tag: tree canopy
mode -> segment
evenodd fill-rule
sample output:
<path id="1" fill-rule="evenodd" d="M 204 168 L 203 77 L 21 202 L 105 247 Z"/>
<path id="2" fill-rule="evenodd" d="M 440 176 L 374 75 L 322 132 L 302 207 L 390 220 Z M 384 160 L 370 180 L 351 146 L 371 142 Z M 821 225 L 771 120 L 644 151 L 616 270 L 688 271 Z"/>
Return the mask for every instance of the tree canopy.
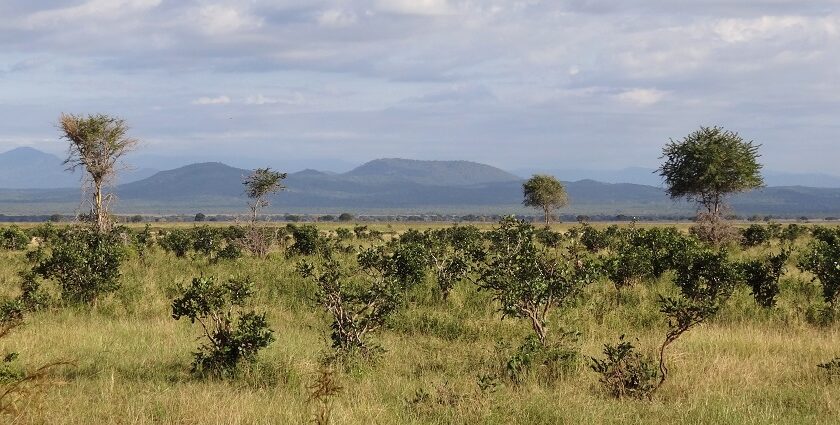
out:
<path id="1" fill-rule="evenodd" d="M 682 198 L 698 203 L 708 210 L 709 214 L 716 217 L 721 214 L 725 196 L 734 193 L 743 192 L 764 186 L 764 182 L 760 172 L 762 165 L 758 163 L 758 148 L 761 146 L 745 140 L 737 133 L 716 126 L 701 128 L 678 141 L 672 139 L 663 149 L 662 158 L 666 160 L 657 171 L 663 177 L 668 195 L 673 199 Z"/>
<path id="2" fill-rule="evenodd" d="M 542 209 L 544 214 L 545 223 L 549 224 L 555 209 L 568 205 L 569 199 L 563 184 L 554 177 L 547 175 L 534 175 L 523 184 L 523 194 L 524 196 L 523 205 L 536 208 Z"/>
<path id="3" fill-rule="evenodd" d="M 270 205 L 265 197 L 270 194 L 275 193 L 285 188 L 281 181 L 286 178 L 287 174 L 271 170 L 270 168 L 260 168 L 255 170 L 252 174 L 244 179 L 243 184 L 246 188 L 246 195 L 254 201 L 249 203 L 252 213 L 252 221 L 256 221 L 256 219 L 259 208 Z"/>

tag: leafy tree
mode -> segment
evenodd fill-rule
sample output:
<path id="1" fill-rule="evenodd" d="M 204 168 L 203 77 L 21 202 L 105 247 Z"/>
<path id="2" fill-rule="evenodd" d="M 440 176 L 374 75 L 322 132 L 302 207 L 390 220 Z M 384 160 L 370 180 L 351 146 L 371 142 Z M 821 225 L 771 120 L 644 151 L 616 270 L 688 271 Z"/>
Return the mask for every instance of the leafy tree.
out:
<path id="1" fill-rule="evenodd" d="M 206 216 L 204 213 L 200 213 L 200 212 L 195 215 L 194 220 L 196 222 L 203 222 L 206 220 Z"/>
<path id="2" fill-rule="evenodd" d="M 64 162 L 72 172 L 81 166 L 87 174 L 86 183 L 92 191 L 91 197 L 88 201 L 91 209 L 91 216 L 99 232 L 105 232 L 110 228 L 111 224 L 108 214 L 109 205 L 113 198 L 112 194 L 103 193 L 104 186 L 113 182 L 122 158 L 137 147 L 138 141 L 128 136 L 128 127 L 123 119 L 101 114 L 83 116 L 70 114 L 60 114 L 59 123 L 63 138 L 70 142 L 68 157 Z"/>
<path id="3" fill-rule="evenodd" d="M 172 301 L 172 317 L 176 320 L 186 317 L 193 323 L 197 322 L 201 325 L 205 342 L 194 354 L 192 369 L 193 373 L 226 376 L 232 375 L 241 362 L 254 360 L 259 350 L 265 348 L 274 340 L 273 331 L 269 328 L 264 314 L 259 314 L 252 310 L 245 310 L 245 303 L 252 294 L 253 284 L 249 279 L 232 279 L 221 284 L 213 278 L 193 278 L 191 285 L 181 289 L 181 296 Z"/>
<path id="4" fill-rule="evenodd" d="M 523 194 L 524 196 L 523 205 L 540 209 L 543 211 L 546 226 L 550 223 L 554 210 L 568 205 L 569 199 L 564 186 L 558 180 L 552 176 L 546 175 L 535 175 L 523 184 Z"/>
<path id="5" fill-rule="evenodd" d="M 737 133 L 716 127 L 702 127 L 679 141 L 671 140 L 663 149 L 663 157 L 665 161 L 657 171 L 664 180 L 667 194 L 673 199 L 683 198 L 696 203 L 705 210 L 702 216 L 709 221 L 714 231 L 723 218 L 726 205 L 725 200 L 728 195 L 748 191 L 763 186 L 764 182 L 760 172 L 762 165 L 758 163 L 758 147 L 751 141 L 746 141 Z M 713 232 L 709 237 L 719 241 Z"/>
<path id="6" fill-rule="evenodd" d="M 188 230 L 175 228 L 170 230 L 161 237 L 159 244 L 165 251 L 174 253 L 177 258 L 185 257 L 193 246 L 193 238 Z"/>
<path id="7" fill-rule="evenodd" d="M 143 216 L 141 215 L 135 215 L 130 218 L 130 222 L 135 223 L 139 223 L 143 222 Z"/>
<path id="8" fill-rule="evenodd" d="M 840 228 L 815 227 L 813 231 L 814 240 L 809 245 L 799 259 L 799 267 L 803 270 L 812 273 L 814 281 L 819 281 L 822 286 L 823 298 L 828 305 L 826 312 L 830 318 L 840 305 Z"/>
<path id="9" fill-rule="evenodd" d="M 251 210 L 251 222 L 256 224 L 259 209 L 269 206 L 270 204 L 266 197 L 281 190 L 285 189 L 281 181 L 286 178 L 287 174 L 271 170 L 270 168 L 260 168 L 255 170 L 250 176 L 246 177 L 242 184 L 246 186 L 246 194 L 251 200 L 248 204 Z"/>
<path id="10" fill-rule="evenodd" d="M 343 212 L 345 213 L 341 213 L 338 217 L 338 220 L 344 222 L 351 221 L 355 218 L 354 217 L 351 213 Z"/>

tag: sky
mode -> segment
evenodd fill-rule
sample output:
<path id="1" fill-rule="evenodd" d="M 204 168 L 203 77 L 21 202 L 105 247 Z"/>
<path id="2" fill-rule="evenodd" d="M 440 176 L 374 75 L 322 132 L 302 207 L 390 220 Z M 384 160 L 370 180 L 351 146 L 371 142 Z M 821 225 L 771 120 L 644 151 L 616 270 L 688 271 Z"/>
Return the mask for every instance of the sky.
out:
<path id="1" fill-rule="evenodd" d="M 0 5 L 0 151 L 26 145 L 58 154 L 66 149 L 55 126 L 60 113 L 107 113 L 125 118 L 141 143 L 140 166 L 167 165 L 173 158 L 222 161 L 237 166 L 281 165 L 292 170 L 308 167 L 342 169 L 379 157 L 474 160 L 508 169 L 612 169 L 659 166 L 662 146 L 703 126 L 720 125 L 762 145 L 762 162 L 773 171 L 838 173 L 840 133 L 840 1 L 836 0 L 323 0 L 1 0 Z"/>

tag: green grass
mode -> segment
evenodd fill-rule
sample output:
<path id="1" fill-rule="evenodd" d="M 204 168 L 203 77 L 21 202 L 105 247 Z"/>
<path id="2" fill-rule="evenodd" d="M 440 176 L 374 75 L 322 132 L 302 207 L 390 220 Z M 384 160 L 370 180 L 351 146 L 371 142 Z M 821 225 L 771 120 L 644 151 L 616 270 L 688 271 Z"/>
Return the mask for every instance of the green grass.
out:
<path id="1" fill-rule="evenodd" d="M 565 377 L 551 385 L 528 380 L 521 386 L 503 382 L 487 392 L 480 390 L 477 379 L 491 368 L 498 340 L 517 345 L 530 330 L 524 321 L 500 318 L 488 294 L 461 283 L 444 303 L 422 288 L 412 293 L 408 307 L 391 320 L 389 329 L 376 339 L 386 352 L 373 364 L 358 364 L 336 375 L 343 390 L 334 400 L 332 418 L 336 424 L 450 424 L 575 424 L 586 423 L 611 424 L 840 424 L 840 382 L 830 382 L 816 365 L 840 355 L 840 328 L 811 325 L 807 310 L 818 304 L 819 295 L 807 276 L 791 268 L 784 281 L 778 307 L 767 311 L 756 306 L 747 290 L 739 290 L 713 321 L 687 333 L 669 349 L 670 378 L 651 401 L 614 400 L 601 391 L 595 374 L 588 369 L 585 356 L 601 356 L 602 345 L 627 333 L 643 351 L 653 353 L 667 328 L 656 308 L 656 294 L 674 291 L 668 277 L 632 287 L 618 299 L 610 282 L 593 283 L 573 310 L 552 318 L 551 324 L 581 331 L 580 349 L 585 358 Z M 156 250 L 145 265 L 133 258 L 124 266 L 122 290 L 90 308 L 56 308 L 31 314 L 25 325 L 0 342 L 0 353 L 15 351 L 29 368 L 57 360 L 73 361 L 75 366 L 56 369 L 15 415 L 2 417 L 0 422 L 12 424 L 278 424 L 311 422 L 316 404 L 308 399 L 318 366 L 328 344 L 327 319 L 310 300 L 314 285 L 296 275 L 295 260 L 274 252 L 265 260 L 246 258 L 236 262 L 210 265 L 203 259 L 178 259 Z M 253 307 L 266 312 L 277 339 L 237 380 L 200 380 L 188 374 L 191 355 L 198 345 L 199 330 L 187 321 L 172 320 L 170 306 L 175 286 L 201 274 L 223 277 L 248 273 L 258 285 Z M 0 286 L 5 294 L 14 295 L 17 282 L 16 273 L 27 266 L 22 253 L 0 252 Z M 394 224 L 391 229 L 402 232 L 404 225 Z M 763 247 L 740 255 L 755 255 Z"/>

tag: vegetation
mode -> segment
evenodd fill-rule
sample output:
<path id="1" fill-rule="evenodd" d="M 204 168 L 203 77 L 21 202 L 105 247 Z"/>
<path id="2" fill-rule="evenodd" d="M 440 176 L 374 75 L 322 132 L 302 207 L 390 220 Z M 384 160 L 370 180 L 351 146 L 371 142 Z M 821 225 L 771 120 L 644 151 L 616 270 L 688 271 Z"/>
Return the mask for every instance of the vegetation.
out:
<path id="1" fill-rule="evenodd" d="M 68 170 L 74 171 L 78 168 L 83 168 L 87 175 L 86 182 L 92 192 L 89 200 L 90 216 L 99 232 L 106 232 L 112 224 L 108 214 L 109 204 L 113 198 L 111 194 L 103 193 L 104 186 L 113 182 L 123 157 L 135 148 L 139 141 L 128 136 L 128 127 L 123 119 L 101 114 L 83 116 L 70 114 L 62 114 L 59 119 L 59 126 L 62 132 L 62 137 L 69 142 L 69 153 L 64 163 L 68 166 Z"/>
<path id="2" fill-rule="evenodd" d="M 705 210 L 699 217 L 701 224 L 707 225 L 698 227 L 700 235 L 706 239 L 715 242 L 720 242 L 728 238 L 728 228 L 722 224 L 726 207 L 726 196 L 760 187 L 764 184 L 760 171 L 763 166 L 757 162 L 759 146 L 750 141 L 746 141 L 737 133 L 718 127 L 702 127 L 679 141 L 671 140 L 663 149 L 662 157 L 665 161 L 658 170 L 664 180 L 667 194 L 673 199 L 683 198 L 696 203 Z"/>
<path id="3" fill-rule="evenodd" d="M 523 194 L 524 196 L 523 205 L 541 209 L 543 212 L 546 225 L 550 224 L 552 218 L 555 210 L 568 205 L 569 199 L 564 186 L 555 177 L 547 175 L 535 175 L 523 184 Z"/>

